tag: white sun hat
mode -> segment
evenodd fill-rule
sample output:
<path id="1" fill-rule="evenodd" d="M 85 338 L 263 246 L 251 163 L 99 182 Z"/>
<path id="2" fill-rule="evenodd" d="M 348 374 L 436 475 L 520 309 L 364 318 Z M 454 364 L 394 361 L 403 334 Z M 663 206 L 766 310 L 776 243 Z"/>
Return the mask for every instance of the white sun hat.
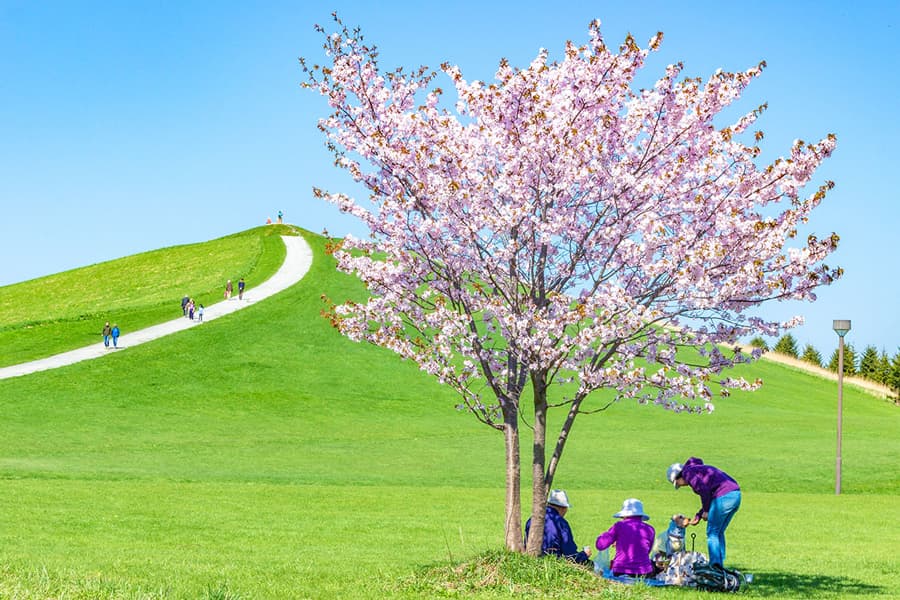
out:
<path id="1" fill-rule="evenodd" d="M 619 518 L 639 516 L 645 521 L 650 518 L 644 511 L 643 506 L 641 501 L 635 498 L 629 498 L 624 501 L 621 510 L 613 515 L 613 517 Z"/>
<path id="2" fill-rule="evenodd" d="M 683 470 L 684 466 L 682 463 L 674 463 L 668 467 L 666 474 L 667 479 L 675 486 L 675 481 L 681 474 Z"/>
<path id="3" fill-rule="evenodd" d="M 548 504 L 565 508 L 569 508 L 570 506 L 568 498 L 566 492 L 562 490 L 551 490 L 548 500 Z"/>

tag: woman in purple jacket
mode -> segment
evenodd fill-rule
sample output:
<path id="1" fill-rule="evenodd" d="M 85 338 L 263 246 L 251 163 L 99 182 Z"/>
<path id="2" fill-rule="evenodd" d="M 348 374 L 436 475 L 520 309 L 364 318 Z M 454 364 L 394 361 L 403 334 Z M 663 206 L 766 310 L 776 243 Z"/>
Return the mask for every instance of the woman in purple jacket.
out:
<path id="1" fill-rule="evenodd" d="M 688 524 L 695 525 L 702 519 L 707 520 L 707 539 L 710 564 L 724 566 L 726 550 L 725 531 L 741 504 L 741 492 L 738 483 L 726 473 L 710 465 L 705 465 L 701 459 L 692 457 L 683 464 L 674 462 L 667 470 L 667 478 L 677 488 L 688 485 L 701 499 L 702 507 Z"/>
<path id="2" fill-rule="evenodd" d="M 655 538 L 655 529 L 645 522 L 651 518 L 644 513 L 643 505 L 640 500 L 633 498 L 624 500 L 622 509 L 613 516 L 622 520 L 615 523 L 612 527 L 597 538 L 595 546 L 599 550 L 603 550 L 615 544 L 616 548 L 615 555 L 611 564 L 611 569 L 614 575 L 640 577 L 652 574 L 654 569 L 650 559 L 650 554 Z"/>

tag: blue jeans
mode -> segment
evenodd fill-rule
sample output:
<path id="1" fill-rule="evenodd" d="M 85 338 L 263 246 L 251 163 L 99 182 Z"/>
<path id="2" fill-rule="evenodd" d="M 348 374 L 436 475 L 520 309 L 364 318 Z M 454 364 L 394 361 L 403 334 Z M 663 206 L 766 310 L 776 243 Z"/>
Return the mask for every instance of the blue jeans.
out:
<path id="1" fill-rule="evenodd" d="M 714 499 L 711 503 L 708 515 L 707 538 L 710 564 L 717 564 L 723 567 L 726 553 L 725 531 L 741 504 L 741 490 L 736 490 Z"/>

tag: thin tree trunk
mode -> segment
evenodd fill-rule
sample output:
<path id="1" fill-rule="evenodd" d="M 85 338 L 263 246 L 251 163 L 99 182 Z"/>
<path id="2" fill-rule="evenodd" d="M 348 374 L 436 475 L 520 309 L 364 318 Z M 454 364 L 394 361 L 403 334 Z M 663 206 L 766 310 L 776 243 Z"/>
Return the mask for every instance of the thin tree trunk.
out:
<path id="1" fill-rule="evenodd" d="M 551 457 L 550 464 L 546 473 L 546 485 L 549 487 L 552 483 L 558 465 L 575 419 L 579 413 L 580 406 L 584 399 L 584 396 L 579 395 L 574 398 L 566 419 L 561 429 L 553 455 Z"/>
<path id="2" fill-rule="evenodd" d="M 538 556 L 542 548 L 547 499 L 549 490 L 545 481 L 546 437 L 547 404 L 546 395 L 546 383 L 541 373 L 532 376 L 532 383 L 534 391 L 534 416 L 533 439 L 532 474 L 532 500 L 531 523 L 525 551 L 530 555 Z"/>
<path id="3" fill-rule="evenodd" d="M 518 422 L 518 414 L 515 406 L 504 409 L 504 436 L 506 455 L 506 524 L 505 528 L 506 546 L 510 551 L 524 552 L 521 512 L 520 477 L 520 456 Z"/>

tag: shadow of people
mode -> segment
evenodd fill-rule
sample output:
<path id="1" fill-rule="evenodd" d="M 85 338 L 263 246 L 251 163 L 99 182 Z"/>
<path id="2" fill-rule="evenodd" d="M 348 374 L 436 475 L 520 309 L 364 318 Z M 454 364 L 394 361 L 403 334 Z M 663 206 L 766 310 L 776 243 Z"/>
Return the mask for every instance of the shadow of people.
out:
<path id="1" fill-rule="evenodd" d="M 753 573 L 753 583 L 748 586 L 752 590 L 754 596 L 764 597 L 775 596 L 781 597 L 788 595 L 795 597 L 837 597 L 854 596 L 886 592 L 883 587 L 849 577 L 820 574 L 816 575 L 785 572 L 756 572 L 751 569 L 745 570 L 738 568 L 742 573 Z"/>

